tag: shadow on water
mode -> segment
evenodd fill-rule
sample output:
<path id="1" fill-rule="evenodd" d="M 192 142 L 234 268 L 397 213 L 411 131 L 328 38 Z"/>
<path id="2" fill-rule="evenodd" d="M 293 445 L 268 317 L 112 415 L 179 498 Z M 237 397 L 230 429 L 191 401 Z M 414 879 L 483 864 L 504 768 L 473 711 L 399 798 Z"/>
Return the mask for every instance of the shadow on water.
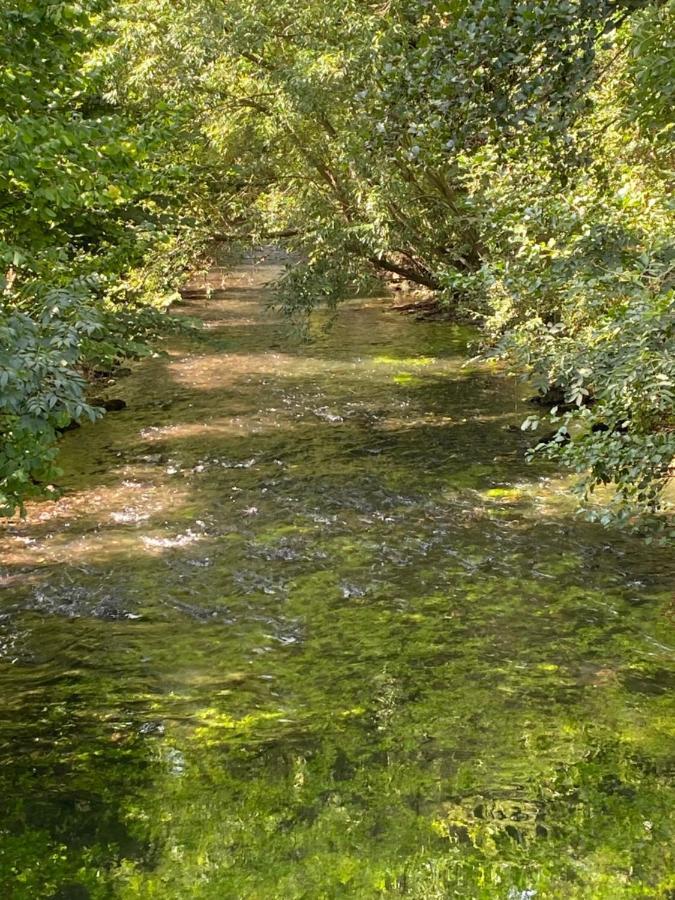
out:
<path id="1" fill-rule="evenodd" d="M 0 738 L 5 815 L 0 850 L 0 884 L 8 897 L 326 898 L 341 897 L 494 898 L 668 896 L 671 840 L 668 724 L 672 681 L 672 564 L 665 554 L 575 519 L 566 481 L 550 468 L 525 466 L 520 386 L 500 372 L 465 363 L 470 332 L 444 323 L 411 323 L 372 300 L 347 305 L 329 333 L 318 328 L 311 344 L 295 340 L 260 305 L 260 287 L 275 271 L 243 267 L 232 273 L 232 290 L 189 308 L 206 320 L 201 336 L 173 341 L 169 356 L 146 361 L 118 387 L 130 409 L 64 438 L 64 496 L 7 527 L 1 629 L 0 689 L 6 710 Z"/>

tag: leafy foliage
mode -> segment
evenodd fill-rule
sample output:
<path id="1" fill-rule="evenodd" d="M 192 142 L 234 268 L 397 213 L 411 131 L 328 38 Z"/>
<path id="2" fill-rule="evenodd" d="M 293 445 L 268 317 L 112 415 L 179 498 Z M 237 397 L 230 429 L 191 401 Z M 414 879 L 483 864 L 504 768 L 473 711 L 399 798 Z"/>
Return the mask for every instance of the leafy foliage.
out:
<path id="1" fill-rule="evenodd" d="M 92 336 L 101 330 L 101 323 L 95 311 L 81 304 L 81 298 L 62 290 L 52 290 L 46 296 L 39 317 L 34 318 L 17 310 L 7 312 L 0 320 L 0 426 L 2 430 L 3 452 L 0 458 L 0 511 L 9 513 L 34 491 L 39 478 L 49 478 L 53 472 L 54 445 L 57 429 L 85 416 L 95 420 L 97 413 L 85 400 L 83 379 L 76 369 L 82 340 Z"/>
<path id="2" fill-rule="evenodd" d="M 645 56 L 641 75 L 634 73 L 637 46 L 662 54 L 661 40 L 652 33 L 662 27 L 663 10 L 646 9 L 604 54 L 601 68 L 606 80 L 599 78 L 591 95 L 595 111 L 575 133 L 589 163 L 573 168 L 563 183 L 536 179 L 536 161 L 525 157 L 510 167 L 509 174 L 516 182 L 495 179 L 489 199 L 501 215 L 495 218 L 489 239 L 490 259 L 483 267 L 481 289 L 487 289 L 490 313 L 488 323 L 501 351 L 519 361 L 540 389 L 557 384 L 564 394 L 564 402 L 553 408 L 551 418 L 565 439 L 541 444 L 537 452 L 560 459 L 580 472 L 579 492 L 586 498 L 600 485 L 613 484 L 616 488 L 608 507 L 591 506 L 591 515 L 607 524 L 647 518 L 661 507 L 663 490 L 672 476 L 675 456 L 674 370 L 675 324 L 673 217 L 670 180 L 672 154 L 649 114 L 646 72 L 662 77 L 661 62 Z M 613 71 L 622 57 L 629 62 Z"/>
<path id="3" fill-rule="evenodd" d="M 157 319 L 148 330 L 147 313 L 138 314 L 144 302 L 162 308 L 171 298 L 172 281 L 199 248 L 204 230 L 198 223 L 203 205 L 198 191 L 190 190 L 191 170 L 184 162 L 189 149 L 179 123 L 168 113 L 150 124 L 117 106 L 107 93 L 104 51 L 112 37 L 106 25 L 110 2 L 37 4 L 12 0 L 0 12 L 0 269 L 0 332 L 0 367 L 2 434 L 0 453 L 0 511 L 10 513 L 37 490 L 37 483 L 53 477 L 56 432 L 70 421 L 97 416 L 85 399 L 84 368 L 109 364 L 123 355 L 144 352 L 143 338 L 157 330 Z"/>

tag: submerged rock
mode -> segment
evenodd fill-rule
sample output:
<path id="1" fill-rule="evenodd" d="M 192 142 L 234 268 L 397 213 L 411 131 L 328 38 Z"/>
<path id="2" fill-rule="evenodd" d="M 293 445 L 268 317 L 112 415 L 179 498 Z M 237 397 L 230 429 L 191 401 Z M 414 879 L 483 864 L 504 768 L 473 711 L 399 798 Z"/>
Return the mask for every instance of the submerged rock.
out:
<path id="1" fill-rule="evenodd" d="M 591 427 L 591 433 L 598 434 L 596 433 L 626 434 L 629 430 L 629 423 L 626 421 L 610 425 L 601 421 L 594 423 Z"/>
<path id="2" fill-rule="evenodd" d="M 547 408 L 557 406 L 564 406 L 566 402 L 565 391 L 560 385 L 552 385 L 545 390 L 541 390 L 535 395 L 528 399 L 529 403 Z"/>
<path id="3" fill-rule="evenodd" d="M 165 732 L 165 725 L 160 721 L 148 721 L 141 725 L 138 730 L 139 734 L 145 735 L 162 736 Z"/>
<path id="4" fill-rule="evenodd" d="M 75 419 L 71 419 L 65 426 L 61 426 L 56 429 L 57 433 L 61 434 L 81 428 L 81 423 Z"/>
<path id="5" fill-rule="evenodd" d="M 529 398 L 527 402 L 548 409 L 556 407 L 562 412 L 575 410 L 579 408 L 578 403 L 567 401 L 565 389 L 559 385 L 552 385 L 545 390 L 541 390 L 535 395 Z M 586 395 L 583 399 L 580 406 L 592 406 L 596 402 L 593 397 Z"/>
<path id="6" fill-rule="evenodd" d="M 91 402 L 92 406 L 103 408 L 107 412 L 120 411 L 127 408 L 127 402 L 120 398 L 112 398 L 108 399 L 98 398 L 94 398 Z"/>
<path id="7" fill-rule="evenodd" d="M 534 447 L 546 444 L 556 443 L 559 444 L 566 444 L 571 441 L 571 437 L 568 431 L 556 429 L 545 433 L 541 435 L 533 446 Z"/>
<path id="8" fill-rule="evenodd" d="M 89 617 L 99 619 L 116 621 L 139 618 L 138 615 L 128 610 L 121 599 L 108 593 L 99 594 L 82 586 L 68 586 L 45 587 L 36 591 L 26 607 L 45 614 L 73 618 Z"/>

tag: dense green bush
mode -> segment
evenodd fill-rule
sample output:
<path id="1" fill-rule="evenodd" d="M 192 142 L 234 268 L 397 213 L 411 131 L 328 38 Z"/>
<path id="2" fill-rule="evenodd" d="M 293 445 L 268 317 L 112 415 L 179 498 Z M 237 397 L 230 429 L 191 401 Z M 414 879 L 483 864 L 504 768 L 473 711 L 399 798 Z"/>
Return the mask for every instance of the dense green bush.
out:
<path id="1" fill-rule="evenodd" d="M 480 287 L 489 301 L 488 326 L 501 351 L 515 358 L 541 389 L 553 384 L 563 388 L 565 402 L 553 408 L 551 418 L 561 430 L 560 440 L 539 445 L 538 452 L 561 460 L 580 472 L 579 491 L 587 499 L 598 485 L 613 484 L 616 489 L 608 506 L 591 505 L 591 515 L 605 522 L 648 518 L 662 505 L 662 493 L 673 474 L 675 455 L 675 251 L 673 240 L 672 165 L 672 128 L 663 109 L 665 60 L 674 60 L 667 36 L 673 32 L 675 4 L 649 6 L 633 15 L 598 56 L 598 73 L 588 94 L 589 110 L 572 132 L 581 161 L 565 170 L 563 179 L 539 178 L 536 145 L 494 178 L 487 196 L 493 211 Z M 524 427 L 537 427 L 533 416 Z"/>
<path id="2" fill-rule="evenodd" d="M 157 331 L 158 317 L 142 310 L 148 302 L 159 310 L 169 301 L 173 278 L 194 256 L 206 232 L 199 221 L 205 207 L 203 190 L 193 188 L 190 161 L 200 154 L 178 118 L 166 111 L 151 122 L 120 106 L 108 92 L 111 73 L 106 67 L 106 52 L 113 37 L 109 17 L 114 4 L 100 0 L 78 3 L 44 3 L 9 0 L 0 12 L 0 382 L 0 513 L 10 513 L 54 474 L 56 432 L 70 421 L 99 415 L 86 403 L 84 373 L 87 368 L 113 365 L 121 356 L 143 353 L 147 335 Z"/>

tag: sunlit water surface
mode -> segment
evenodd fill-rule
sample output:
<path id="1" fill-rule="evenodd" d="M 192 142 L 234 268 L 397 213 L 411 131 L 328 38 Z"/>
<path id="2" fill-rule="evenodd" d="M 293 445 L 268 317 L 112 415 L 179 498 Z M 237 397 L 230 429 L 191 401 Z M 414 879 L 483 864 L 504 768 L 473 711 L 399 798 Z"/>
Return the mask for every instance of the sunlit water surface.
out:
<path id="1" fill-rule="evenodd" d="M 666 553 L 580 522 L 564 479 L 524 461 L 524 387 L 505 374 L 468 361 L 470 333 L 452 324 L 410 321 L 378 298 L 346 304 L 328 332 L 316 322 L 311 342 L 303 342 L 265 308 L 264 286 L 279 269 L 252 259 L 235 269 L 209 301 L 192 301 L 184 308 L 206 321 L 202 334 L 172 340 L 168 356 L 144 361 L 109 390 L 129 407 L 63 438 L 63 498 L 31 506 L 28 518 L 7 527 L 1 572 L 0 897 L 23 898 L 237 898 L 586 898 L 673 897 L 672 834 L 672 593 L 675 575 Z"/>

